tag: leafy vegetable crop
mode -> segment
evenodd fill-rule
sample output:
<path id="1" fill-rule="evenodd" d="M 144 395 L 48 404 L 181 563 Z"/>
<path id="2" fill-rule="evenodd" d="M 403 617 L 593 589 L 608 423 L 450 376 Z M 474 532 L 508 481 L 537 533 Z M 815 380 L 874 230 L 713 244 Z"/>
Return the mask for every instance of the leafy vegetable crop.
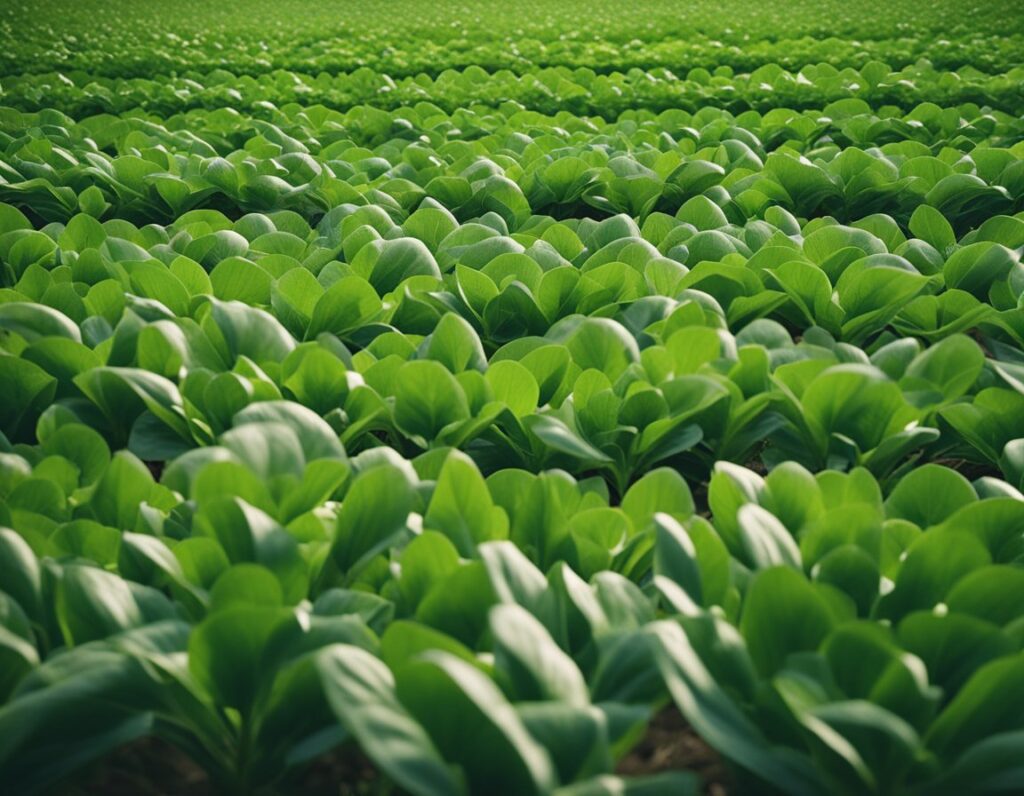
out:
<path id="1" fill-rule="evenodd" d="M 361 8 L 311 3 L 88 2 L 0 8 L 0 793 L 88 793 L 92 775 L 147 738 L 226 795 L 303 793 L 306 774 L 337 760 L 368 769 L 373 794 L 698 794 L 708 784 L 685 766 L 625 766 L 664 710 L 677 709 L 709 753 L 725 761 L 729 793 L 1007 794 L 1024 790 L 1024 20 L 1021 4 L 791 3 L 781 9 L 744 0 L 689 6 L 658 0 L 629 15 L 613 2 L 437 5 L 411 0 Z"/>

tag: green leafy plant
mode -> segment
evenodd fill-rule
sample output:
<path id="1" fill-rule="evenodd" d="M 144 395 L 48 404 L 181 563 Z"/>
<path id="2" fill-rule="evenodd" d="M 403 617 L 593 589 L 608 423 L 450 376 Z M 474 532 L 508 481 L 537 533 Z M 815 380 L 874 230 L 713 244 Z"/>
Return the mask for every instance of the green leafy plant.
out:
<path id="1" fill-rule="evenodd" d="M 259 0 L 248 3 L 5 3 L 0 18 L 0 793 L 93 792 L 96 779 L 148 790 L 124 759 L 149 748 L 219 793 L 260 796 L 308 792 L 311 778 L 362 793 L 608 795 L 728 793 L 953 794 L 1024 791 L 1024 612 L 1024 120 L 1020 117 L 1024 18 L 996 4 L 831 2 L 679 4 L 654 0 L 633 16 L 607 0 L 387 7 Z"/>

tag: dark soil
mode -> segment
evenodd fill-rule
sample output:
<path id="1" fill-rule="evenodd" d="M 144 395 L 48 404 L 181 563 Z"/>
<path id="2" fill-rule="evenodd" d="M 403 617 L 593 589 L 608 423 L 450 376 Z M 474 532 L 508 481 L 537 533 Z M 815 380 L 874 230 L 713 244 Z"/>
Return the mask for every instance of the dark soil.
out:
<path id="1" fill-rule="evenodd" d="M 68 783 L 51 791 L 50 796 L 224 796 L 223 792 L 212 783 L 204 770 L 193 763 L 189 757 L 172 745 L 157 739 L 147 738 L 125 746 L 98 762 L 89 770 L 76 776 L 74 784 Z M 399 791 L 383 778 L 364 755 L 353 747 L 344 747 L 320 758 L 285 781 L 254 791 L 261 796 L 399 796 Z"/>
<path id="2" fill-rule="evenodd" d="M 649 724 L 646 735 L 618 765 L 616 773 L 625 776 L 647 775 L 670 771 L 689 770 L 699 775 L 704 783 L 704 792 L 710 796 L 725 796 L 732 791 L 730 774 L 721 757 L 700 738 L 675 707 L 670 707 L 658 714 Z"/>
<path id="3" fill-rule="evenodd" d="M 358 756 L 333 754 L 317 760 L 292 786 L 296 789 L 287 791 L 298 796 L 401 796 L 404 792 L 380 775 L 369 760 L 360 754 Z"/>
<path id="4" fill-rule="evenodd" d="M 190 758 L 172 746 L 157 739 L 145 738 L 124 746 L 96 763 L 90 768 L 73 776 L 74 782 L 51 790 L 51 796 L 163 796 L 219 796 L 203 770 L 192 762 Z"/>
<path id="5" fill-rule="evenodd" d="M 961 474 L 969 480 L 973 481 L 985 476 L 993 476 L 997 478 L 1002 478 L 1002 474 L 995 468 L 989 464 L 974 462 L 964 459 L 943 458 L 935 460 L 935 464 L 941 465 L 949 468 Z"/>
<path id="6" fill-rule="evenodd" d="M 223 796 L 203 771 L 175 747 L 156 739 L 144 739 L 123 747 L 74 777 L 76 781 L 52 790 L 49 796 Z M 625 776 L 640 776 L 675 770 L 689 770 L 699 775 L 704 782 L 704 792 L 710 796 L 726 796 L 731 790 L 729 774 L 720 756 L 700 739 L 675 708 L 671 706 L 652 719 L 645 736 L 619 764 L 615 773 Z M 354 747 L 343 747 L 318 759 L 306 768 L 278 785 L 259 792 L 265 796 L 399 796 L 401 791 L 382 777 L 369 760 Z"/>

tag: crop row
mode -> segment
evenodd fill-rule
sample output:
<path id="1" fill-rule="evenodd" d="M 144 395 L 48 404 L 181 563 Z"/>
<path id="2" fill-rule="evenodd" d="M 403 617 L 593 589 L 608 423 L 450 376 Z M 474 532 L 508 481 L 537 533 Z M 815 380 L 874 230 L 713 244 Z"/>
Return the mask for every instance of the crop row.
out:
<path id="1" fill-rule="evenodd" d="M 387 27 L 380 26 L 376 9 L 355 7 L 313 7 L 301 2 L 259 2 L 213 9 L 203 2 L 102 3 L 86 0 L 68 9 L 13 1 L 0 10 L 0 74 L 12 75 L 30 72 L 82 70 L 96 77 L 127 77 L 220 68 L 251 76 L 276 69 L 338 73 L 368 66 L 397 78 L 477 65 L 490 70 L 511 69 L 521 73 L 548 66 L 586 67 L 599 70 L 729 66 L 748 71 L 770 63 L 794 69 L 815 62 L 858 67 L 872 58 L 906 66 L 926 57 L 949 71 L 969 64 L 993 74 L 1018 64 L 1022 37 L 1019 13 L 988 2 L 966 9 L 963 3 L 927 7 L 905 0 L 887 8 L 903 22 L 898 26 L 878 26 L 876 4 L 863 0 L 836 5 L 794 1 L 783 7 L 757 6 L 743 0 L 684 8 L 664 0 L 646 3 L 642 14 L 626 14 L 613 2 L 565 2 L 556 9 L 537 0 L 507 9 L 480 2 L 463 2 L 457 14 L 435 4 L 406 0 L 391 4 Z M 285 16 L 290 24 L 272 27 L 262 24 L 269 14 Z"/>
<path id="2" fill-rule="evenodd" d="M 180 456 L 158 482 L 132 453 L 111 453 L 101 437 L 58 404 L 40 422 L 39 443 L 0 454 L 8 529 L 1 531 L 3 696 L 14 690 L 0 714 L 0 783 L 29 793 L 74 770 L 77 763 L 146 734 L 182 748 L 228 793 L 281 781 L 287 770 L 350 738 L 394 781 L 413 794 L 511 793 L 614 793 L 626 786 L 610 777 L 613 758 L 630 745 L 654 708 L 671 696 L 705 737 L 738 765 L 742 787 L 760 790 L 765 779 L 789 793 L 889 791 L 950 794 L 997 784 L 1017 766 L 1024 667 L 1019 650 L 1023 500 L 1010 485 L 987 477 L 973 484 L 946 467 L 926 465 L 903 477 L 884 501 L 878 482 L 864 469 L 815 475 L 791 462 L 764 476 L 733 464 L 718 463 L 706 497 L 714 517 L 699 514 L 685 481 L 671 469 L 655 469 L 634 483 L 614 508 L 601 479 L 504 469 L 485 479 L 468 455 L 438 450 L 410 461 L 383 447 L 348 458 L 330 424 L 293 402 L 263 400 L 239 411 L 216 444 Z M 692 775 L 676 774 L 628 783 L 663 793 L 697 792 Z"/>
<path id="3" fill-rule="evenodd" d="M 549 115 L 566 110 L 613 120 L 628 110 L 700 109 L 721 106 L 736 112 L 782 108 L 811 109 L 852 97 L 877 106 L 893 105 L 907 110 L 923 102 L 951 105 L 973 103 L 1011 112 L 1022 102 L 1021 66 L 991 76 L 968 65 L 957 72 L 939 70 L 924 58 L 898 70 L 877 59 L 839 69 L 827 63 L 809 63 L 791 71 L 772 63 L 738 75 L 730 65 L 719 66 L 713 73 L 702 67 L 687 70 L 684 77 L 664 68 L 599 73 L 589 68 L 546 67 L 521 74 L 505 69 L 490 74 L 478 66 L 399 78 L 364 67 L 341 75 L 280 70 L 254 76 L 238 75 L 223 69 L 152 77 L 104 78 L 83 72 L 27 74 L 3 80 L 2 103 L 23 110 L 57 109 L 78 117 L 100 113 L 124 113 L 140 109 L 165 116 L 197 108 L 253 110 L 265 105 L 322 105 L 342 111 L 363 104 L 394 110 L 427 101 L 451 112 L 477 103 L 497 107 L 508 100 Z"/>
<path id="4" fill-rule="evenodd" d="M 250 118 L 225 110 L 174 117 L 164 125 L 144 117 L 91 117 L 76 123 L 58 113 L 8 114 L 10 134 L 0 166 L 0 199 L 25 209 L 41 221 L 66 221 L 77 212 L 144 223 L 167 221 L 195 208 L 217 208 L 231 215 L 288 208 L 314 219 L 342 204 L 379 204 L 401 221 L 428 197 L 464 221 L 493 209 L 515 233 L 536 214 L 571 217 L 628 213 L 643 223 L 651 213 L 676 215 L 691 199 L 723 219 L 708 224 L 749 226 L 772 208 L 782 208 L 804 218 L 830 215 L 846 223 L 880 211 L 905 224 L 920 205 L 932 206 L 961 232 L 995 214 L 1016 212 L 1024 195 L 1024 167 L 1020 158 L 1021 120 L 971 105 L 945 109 L 923 103 L 908 114 L 876 113 L 860 100 L 848 99 L 805 114 L 783 109 L 734 115 L 726 111 L 635 113 L 614 124 L 563 114 L 551 119 L 510 105 L 501 110 L 464 110 L 449 116 L 428 102 L 393 113 L 362 107 L 343 114 L 320 107 L 264 110 L 265 119 Z"/>

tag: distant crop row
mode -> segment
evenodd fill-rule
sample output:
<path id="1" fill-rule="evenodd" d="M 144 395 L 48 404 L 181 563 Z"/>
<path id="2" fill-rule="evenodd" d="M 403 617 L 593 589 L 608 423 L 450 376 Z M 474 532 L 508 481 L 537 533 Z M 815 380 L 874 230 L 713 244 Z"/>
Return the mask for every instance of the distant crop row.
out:
<path id="1" fill-rule="evenodd" d="M 397 78 L 469 66 L 530 72 L 540 67 L 561 66 L 611 70 L 729 66 L 743 72 L 774 63 L 792 69 L 816 62 L 858 68 L 873 58 L 905 67 L 925 57 L 946 71 L 969 66 L 994 74 L 1018 65 L 1024 34 L 1020 2 L 924 5 L 910 0 L 895 0 L 885 6 L 885 17 L 900 22 L 879 24 L 879 6 L 872 0 L 828 4 L 799 0 L 780 5 L 737 0 L 681 6 L 672 0 L 649 0 L 640 12 L 606 0 L 571 0 L 558 4 L 536 0 L 505 8 L 482 0 L 462 0 L 456 8 L 421 0 L 391 0 L 384 26 L 377 7 L 298 0 L 255 0 L 212 7 L 203 0 L 154 0 L 143 5 L 95 0 L 42 6 L 25 0 L 12 0 L 0 10 L 0 72 L 10 77 L 28 72 L 81 70 L 95 77 L 129 77 L 220 68 L 251 76 L 278 69 L 338 73 L 369 67 Z"/>
<path id="2" fill-rule="evenodd" d="M 269 105 L 322 105 L 342 111 L 361 105 L 400 110 L 426 101 L 451 113 L 468 106 L 485 105 L 496 108 L 509 103 L 551 115 L 564 111 L 612 120 L 627 112 L 725 108 L 737 113 L 788 108 L 804 111 L 851 99 L 869 103 L 881 113 L 907 112 L 923 102 L 950 106 L 968 103 L 1013 114 L 1024 98 L 1022 67 L 991 75 L 967 66 L 957 72 L 943 71 L 924 59 L 897 70 L 883 61 L 862 59 L 856 66 L 836 67 L 826 62 L 803 63 L 791 71 L 773 63 L 740 74 L 724 64 L 712 72 L 702 66 L 677 72 L 663 67 L 603 73 L 587 68 L 537 68 L 521 74 L 505 69 L 490 73 L 477 66 L 395 78 L 387 72 L 363 68 L 339 75 L 279 70 L 253 76 L 217 69 L 207 72 L 187 70 L 157 77 L 103 78 L 79 71 L 19 75 L 4 81 L 4 103 L 28 111 L 55 109 L 78 116 L 102 113 L 134 113 L 144 111 L 165 116 L 195 109 L 231 109 L 259 113 Z"/>

